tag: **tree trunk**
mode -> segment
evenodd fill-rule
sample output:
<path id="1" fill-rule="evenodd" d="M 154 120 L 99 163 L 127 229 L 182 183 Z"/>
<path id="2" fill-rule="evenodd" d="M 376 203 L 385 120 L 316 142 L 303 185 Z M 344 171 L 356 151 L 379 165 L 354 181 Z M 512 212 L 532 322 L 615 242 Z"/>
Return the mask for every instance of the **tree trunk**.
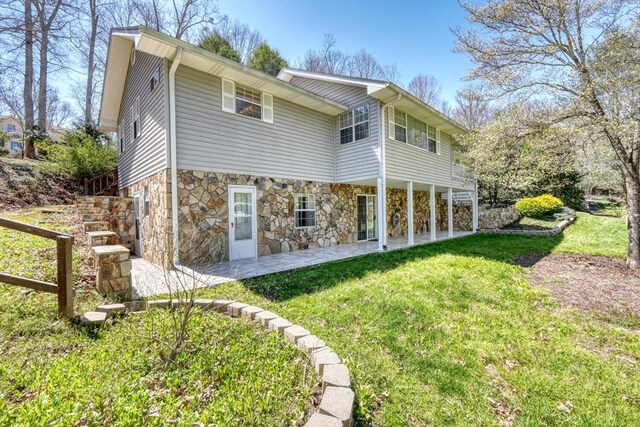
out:
<path id="1" fill-rule="evenodd" d="M 42 132 L 46 132 L 47 128 L 47 88 L 48 66 L 48 29 L 43 28 L 41 33 L 39 74 L 38 107 L 38 117 L 37 124 Z"/>
<path id="2" fill-rule="evenodd" d="M 95 49 L 98 24 L 98 17 L 96 7 L 96 0 L 91 0 L 89 1 L 91 25 L 91 32 L 89 42 L 88 65 L 86 92 L 85 104 L 84 119 L 85 122 L 93 122 L 92 112 L 93 104 L 92 105 L 93 97 L 93 88 L 95 53 Z"/>
<path id="3" fill-rule="evenodd" d="M 24 113 L 24 122 L 25 128 L 22 133 L 26 135 L 24 142 L 23 154 L 30 158 L 34 158 L 36 154 L 32 132 L 34 121 L 33 88 L 33 24 L 31 0 L 25 0 L 24 4 L 25 6 L 25 76 L 23 89 Z"/>
<path id="4" fill-rule="evenodd" d="M 628 214 L 627 220 L 628 240 L 627 266 L 632 269 L 640 269 L 640 182 L 625 174 L 626 199 Z"/>

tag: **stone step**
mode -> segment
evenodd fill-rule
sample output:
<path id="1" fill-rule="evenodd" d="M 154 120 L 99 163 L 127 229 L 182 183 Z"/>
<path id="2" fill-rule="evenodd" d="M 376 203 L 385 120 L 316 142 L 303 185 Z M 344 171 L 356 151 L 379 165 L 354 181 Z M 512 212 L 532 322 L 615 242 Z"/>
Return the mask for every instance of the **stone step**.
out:
<path id="1" fill-rule="evenodd" d="M 105 221 L 87 221 L 83 223 L 84 229 L 85 232 L 104 231 L 110 231 L 109 228 L 109 223 Z"/>
<path id="2" fill-rule="evenodd" d="M 101 214 L 82 214 L 83 223 L 84 222 L 95 222 L 104 221 L 104 216 Z"/>
<path id="3" fill-rule="evenodd" d="M 86 233 L 88 237 L 88 241 L 91 247 L 98 246 L 109 245 L 113 245 L 117 243 L 117 233 L 110 231 L 91 231 Z"/>

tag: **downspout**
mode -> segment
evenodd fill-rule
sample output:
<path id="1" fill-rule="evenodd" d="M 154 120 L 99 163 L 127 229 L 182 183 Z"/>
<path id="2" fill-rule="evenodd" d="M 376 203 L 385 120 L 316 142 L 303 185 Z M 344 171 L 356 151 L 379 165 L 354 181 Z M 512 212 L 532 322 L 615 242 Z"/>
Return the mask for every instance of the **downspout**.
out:
<path id="1" fill-rule="evenodd" d="M 175 74 L 183 55 L 183 48 L 178 46 L 176 55 L 169 71 L 169 105 L 170 117 L 169 121 L 170 133 L 170 152 L 171 174 L 171 184 L 172 240 L 173 263 L 175 267 L 180 266 L 179 255 L 178 202 L 177 167 L 176 121 L 175 96 Z"/>
<path id="2" fill-rule="evenodd" d="M 379 227 L 378 246 L 378 251 L 387 251 L 387 245 L 386 194 L 386 129 L 385 112 L 388 107 L 400 101 L 402 94 L 399 92 L 395 98 L 381 107 L 380 122 L 381 123 L 380 140 L 379 144 L 380 148 L 380 176 L 378 179 L 378 210 L 381 216 L 378 220 Z"/>

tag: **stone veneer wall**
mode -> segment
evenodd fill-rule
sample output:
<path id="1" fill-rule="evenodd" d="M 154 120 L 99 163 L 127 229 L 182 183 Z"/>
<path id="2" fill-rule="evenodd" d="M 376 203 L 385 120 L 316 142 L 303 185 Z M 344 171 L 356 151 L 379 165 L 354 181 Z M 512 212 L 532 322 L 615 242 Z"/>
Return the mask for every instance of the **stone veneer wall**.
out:
<path id="1" fill-rule="evenodd" d="M 166 169 L 141 180 L 121 190 L 121 194 L 133 198 L 136 193 L 140 192 L 141 225 L 142 257 L 158 265 L 171 266 L 172 262 L 171 229 L 172 231 L 171 210 L 170 170 Z M 149 215 L 144 215 L 144 186 L 149 186 L 149 200 L 150 204 Z"/>
<path id="2" fill-rule="evenodd" d="M 135 236 L 135 216 L 133 210 L 133 200 L 126 197 L 102 196 L 81 196 L 76 198 L 76 206 L 79 215 L 96 215 L 96 220 L 108 222 L 109 231 L 114 231 L 117 235 L 119 244 L 132 245 L 133 247 Z"/>
<path id="3" fill-rule="evenodd" d="M 479 208 L 478 221 L 478 228 L 482 230 L 491 229 L 498 229 L 510 224 L 518 220 L 519 215 L 514 206 L 502 208 L 491 208 L 482 206 Z"/>

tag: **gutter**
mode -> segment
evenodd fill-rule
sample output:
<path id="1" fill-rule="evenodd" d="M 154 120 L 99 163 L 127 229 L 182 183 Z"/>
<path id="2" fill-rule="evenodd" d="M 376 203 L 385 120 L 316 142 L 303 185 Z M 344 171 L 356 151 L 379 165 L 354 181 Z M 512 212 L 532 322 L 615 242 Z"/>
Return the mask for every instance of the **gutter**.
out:
<path id="1" fill-rule="evenodd" d="M 386 134 L 385 127 L 386 123 L 385 118 L 385 111 L 391 106 L 399 101 L 402 97 L 402 93 L 398 93 L 396 97 L 381 107 L 380 122 L 380 140 L 379 144 L 380 148 L 380 160 L 381 164 L 380 171 L 380 176 L 378 179 L 378 189 L 379 193 L 378 198 L 378 210 L 381 218 L 378 219 L 379 228 L 378 245 L 378 251 L 387 251 L 386 200 Z"/>
<path id="2" fill-rule="evenodd" d="M 180 265 L 179 256 L 179 249 L 178 200 L 177 177 L 177 155 L 176 132 L 175 86 L 175 74 L 183 55 L 184 49 L 179 46 L 169 72 L 169 102 L 170 118 L 169 122 L 170 130 L 170 152 L 171 174 L 171 191 L 172 225 L 172 241 L 173 263 L 176 267 Z"/>

